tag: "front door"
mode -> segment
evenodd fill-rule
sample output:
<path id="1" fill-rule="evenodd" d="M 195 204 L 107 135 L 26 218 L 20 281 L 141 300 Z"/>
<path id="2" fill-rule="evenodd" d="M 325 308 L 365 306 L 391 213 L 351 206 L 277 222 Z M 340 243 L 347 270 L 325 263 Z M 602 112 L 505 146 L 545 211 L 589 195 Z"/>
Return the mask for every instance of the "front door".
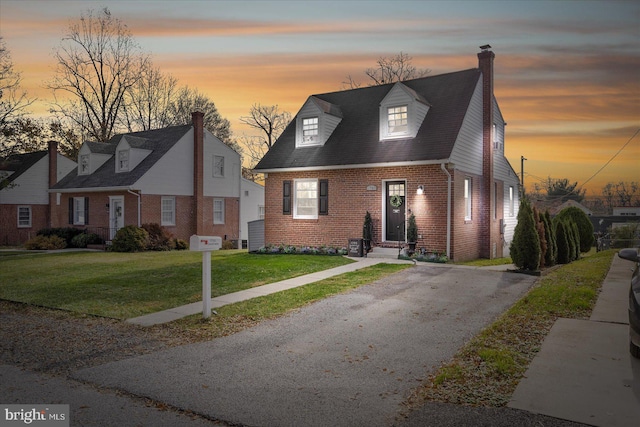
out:
<path id="1" fill-rule="evenodd" d="M 385 241 L 405 241 L 405 185 L 404 181 L 390 181 L 386 183 L 386 212 Z"/>
<path id="2" fill-rule="evenodd" d="M 110 205 L 109 213 L 110 223 L 109 227 L 110 229 L 109 236 L 112 241 L 117 231 L 124 226 L 124 196 L 110 196 Z"/>

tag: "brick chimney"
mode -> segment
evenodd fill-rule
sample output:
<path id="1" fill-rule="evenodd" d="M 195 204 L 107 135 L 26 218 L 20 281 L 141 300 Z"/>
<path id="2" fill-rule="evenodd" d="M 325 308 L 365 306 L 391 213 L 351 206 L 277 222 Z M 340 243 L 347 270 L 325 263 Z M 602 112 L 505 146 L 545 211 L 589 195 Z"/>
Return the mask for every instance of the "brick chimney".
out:
<path id="1" fill-rule="evenodd" d="M 491 49 L 490 45 L 480 46 L 481 52 L 477 54 L 479 62 L 479 68 L 482 74 L 482 78 L 483 88 L 482 93 L 483 99 L 482 103 L 483 107 L 483 181 L 481 191 L 482 192 L 480 209 L 482 226 L 481 233 L 480 255 L 485 258 L 493 258 L 493 245 L 499 243 L 494 241 L 494 237 L 500 235 L 493 230 L 493 212 L 496 201 L 493 196 L 494 182 L 493 151 L 494 151 L 493 140 L 493 125 L 494 121 L 493 106 L 493 85 L 494 81 L 493 72 L 493 64 L 495 56 Z"/>
<path id="2" fill-rule="evenodd" d="M 204 114 L 201 112 L 192 112 L 192 122 L 194 130 L 194 183 L 193 187 L 194 193 L 194 202 L 195 234 L 199 235 L 204 234 L 204 178 L 204 129 L 203 120 Z"/>
<path id="3" fill-rule="evenodd" d="M 58 153 L 57 148 L 57 141 L 51 140 L 48 143 L 48 187 L 51 188 L 57 183 L 57 157 Z M 53 226 L 52 222 L 53 212 L 55 200 L 55 194 L 50 192 L 48 196 L 49 202 L 47 210 L 47 223 L 49 227 Z"/>

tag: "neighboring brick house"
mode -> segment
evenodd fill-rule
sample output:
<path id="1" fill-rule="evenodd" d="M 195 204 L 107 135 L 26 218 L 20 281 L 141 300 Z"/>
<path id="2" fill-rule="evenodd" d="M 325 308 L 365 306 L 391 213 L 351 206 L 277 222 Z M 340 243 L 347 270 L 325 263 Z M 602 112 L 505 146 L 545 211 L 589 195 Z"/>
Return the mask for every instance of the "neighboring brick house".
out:
<path id="1" fill-rule="evenodd" d="M 0 226 L 0 245 L 20 245 L 35 236 L 39 229 L 50 227 L 50 210 L 48 188 L 77 166 L 75 162 L 57 152 L 57 144 L 51 140 L 48 145 L 48 150 L 28 153 L 16 154 L 0 160 Z"/>
<path id="2" fill-rule="evenodd" d="M 55 195 L 52 207 L 52 225 L 58 227 L 78 227 L 101 233 L 108 240 L 113 238 L 117 230 L 126 225 L 159 224 L 176 237 L 187 241 L 191 235 L 217 235 L 228 241 L 240 239 L 241 179 L 241 156 L 217 138 L 203 127 L 203 114 L 195 111 L 192 115 L 192 124 L 118 135 L 111 138 L 107 143 L 85 142 L 80 149 L 77 167 L 49 190 Z M 258 207 L 245 207 L 257 211 Z"/>
<path id="3" fill-rule="evenodd" d="M 265 173 L 265 243 L 270 244 L 315 245 L 347 245 L 348 239 L 361 236 L 366 210 L 372 214 L 374 228 L 374 245 L 394 246 L 405 241 L 407 219 L 411 212 L 415 215 L 419 232 L 418 247 L 446 253 L 453 260 L 507 256 L 517 219 L 518 205 L 518 177 L 504 155 L 504 121 L 493 93 L 493 52 L 484 45 L 478 56 L 479 68 L 395 83 L 310 96 L 284 132 L 255 168 L 256 172 Z"/>

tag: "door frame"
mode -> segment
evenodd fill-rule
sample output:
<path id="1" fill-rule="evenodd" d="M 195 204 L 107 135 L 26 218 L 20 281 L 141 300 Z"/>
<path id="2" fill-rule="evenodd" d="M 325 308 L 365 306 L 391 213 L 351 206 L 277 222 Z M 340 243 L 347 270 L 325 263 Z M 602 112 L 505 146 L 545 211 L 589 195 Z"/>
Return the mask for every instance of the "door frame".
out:
<path id="1" fill-rule="evenodd" d="M 109 196 L 109 239 L 112 240 L 119 229 L 124 227 L 124 220 L 125 200 L 124 196 Z M 118 206 L 120 208 L 118 211 Z"/>
<path id="2" fill-rule="evenodd" d="M 395 182 L 404 184 L 404 216 L 403 220 L 404 228 L 404 239 L 400 242 L 406 242 L 406 233 L 407 205 L 407 179 L 396 178 L 398 179 L 388 179 L 382 180 L 382 195 L 381 199 L 382 209 L 382 242 L 397 243 L 399 240 L 387 240 L 387 200 L 389 196 L 387 194 L 388 184 L 391 183 L 395 183 Z"/>

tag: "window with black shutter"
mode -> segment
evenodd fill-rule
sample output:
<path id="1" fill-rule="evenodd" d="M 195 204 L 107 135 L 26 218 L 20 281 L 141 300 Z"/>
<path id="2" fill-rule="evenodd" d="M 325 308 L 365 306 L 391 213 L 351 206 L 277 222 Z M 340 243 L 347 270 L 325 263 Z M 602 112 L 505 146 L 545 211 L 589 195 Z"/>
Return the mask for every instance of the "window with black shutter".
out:
<path id="1" fill-rule="evenodd" d="M 319 208 L 318 215 L 328 215 L 328 180 L 319 180 Z"/>
<path id="2" fill-rule="evenodd" d="M 283 214 L 286 215 L 290 215 L 291 213 L 291 183 L 293 183 L 289 180 L 285 180 L 287 181 L 283 181 Z"/>

